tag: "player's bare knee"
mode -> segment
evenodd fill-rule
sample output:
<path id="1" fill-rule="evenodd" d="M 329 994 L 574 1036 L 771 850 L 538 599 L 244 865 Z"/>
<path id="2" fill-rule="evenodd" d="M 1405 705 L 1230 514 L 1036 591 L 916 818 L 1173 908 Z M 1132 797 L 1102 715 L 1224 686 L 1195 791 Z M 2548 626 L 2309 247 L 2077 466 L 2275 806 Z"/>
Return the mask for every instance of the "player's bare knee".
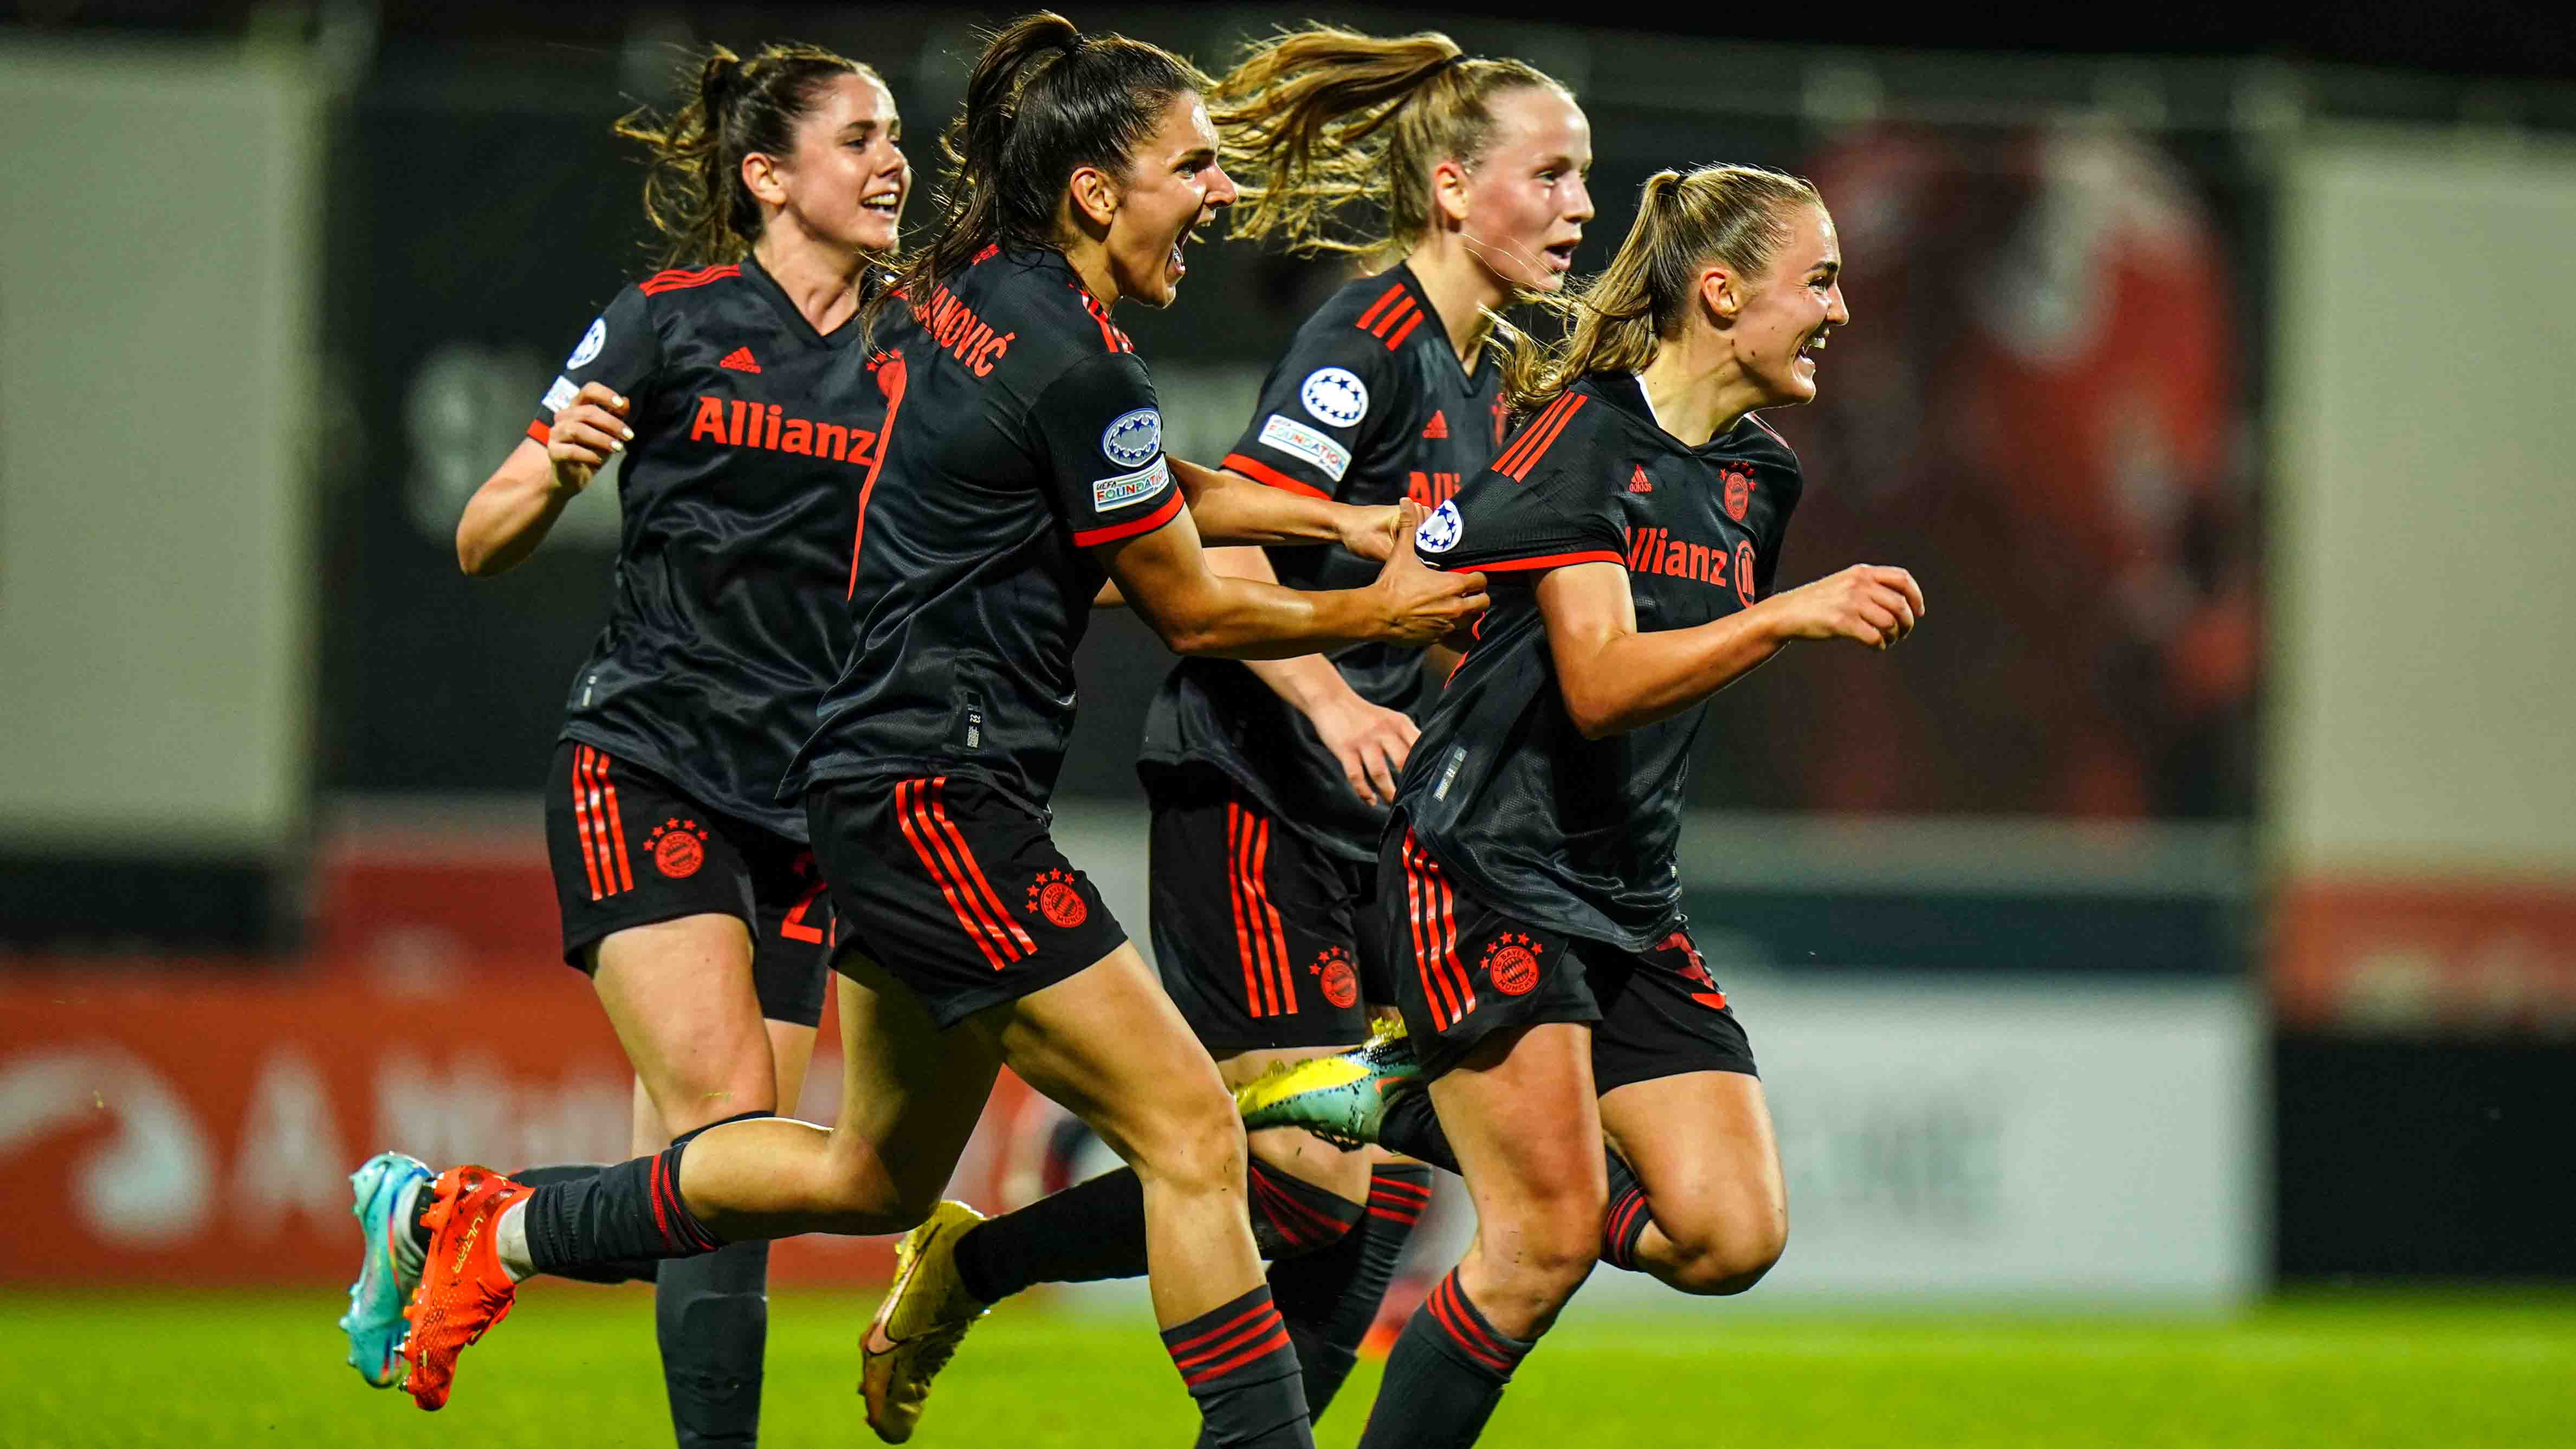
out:
<path id="1" fill-rule="evenodd" d="M 1244 1130 L 1231 1098 L 1220 1090 L 1192 1094 L 1157 1114 L 1153 1129 L 1136 1140 L 1131 1164 L 1142 1180 L 1153 1186 L 1192 1193 L 1242 1191 L 1246 1170 L 1247 1145 Z"/>
<path id="2" fill-rule="evenodd" d="M 1678 1234 L 1667 1231 L 1679 1260 L 1668 1281 L 1675 1289 L 1695 1295 L 1728 1296 L 1744 1293 L 1758 1284 L 1777 1262 L 1785 1249 L 1786 1224 L 1775 1220 L 1767 1223 L 1707 1223 L 1695 1231 L 1686 1225 Z"/>

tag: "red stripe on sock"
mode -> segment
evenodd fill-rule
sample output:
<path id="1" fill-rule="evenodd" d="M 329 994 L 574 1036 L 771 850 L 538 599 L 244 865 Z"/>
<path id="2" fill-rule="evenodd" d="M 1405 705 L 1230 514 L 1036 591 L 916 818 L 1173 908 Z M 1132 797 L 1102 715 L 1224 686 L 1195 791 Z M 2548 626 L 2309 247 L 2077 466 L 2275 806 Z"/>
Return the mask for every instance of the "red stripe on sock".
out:
<path id="1" fill-rule="evenodd" d="M 1267 1296 L 1224 1324 L 1177 1344 L 1167 1345 L 1167 1351 L 1178 1361 L 1185 1355 L 1195 1354 L 1205 1345 L 1233 1332 L 1265 1313 L 1276 1315 L 1275 1305 Z"/>
<path id="2" fill-rule="evenodd" d="M 1246 1348 L 1235 1356 L 1193 1372 L 1184 1371 L 1185 1386 L 1194 1388 L 1213 1379 L 1219 1378 L 1243 1366 L 1288 1348 L 1291 1340 L 1282 1321 L 1268 1337 Z"/>
<path id="3" fill-rule="evenodd" d="M 1454 1291 L 1452 1278 L 1444 1278 L 1425 1299 L 1425 1306 L 1445 1333 L 1464 1351 L 1499 1374 L 1508 1374 L 1511 1370 L 1510 1362 L 1469 1339 L 1463 1329 L 1463 1315 L 1444 1301 L 1444 1295 Z"/>
<path id="4" fill-rule="evenodd" d="M 1251 1176 L 1255 1182 L 1267 1187 L 1286 1208 L 1304 1219 L 1322 1232 L 1325 1241 L 1337 1238 L 1347 1231 L 1347 1225 L 1337 1218 L 1320 1211 L 1297 1197 L 1292 1189 L 1277 1180 L 1277 1174 L 1257 1165 L 1252 1168 Z"/>
<path id="5" fill-rule="evenodd" d="M 666 1247 L 675 1245 L 670 1232 L 661 1189 L 665 1169 L 663 1159 L 657 1154 L 653 1159 L 649 1172 L 648 1196 L 653 1210 L 656 1227 Z"/>

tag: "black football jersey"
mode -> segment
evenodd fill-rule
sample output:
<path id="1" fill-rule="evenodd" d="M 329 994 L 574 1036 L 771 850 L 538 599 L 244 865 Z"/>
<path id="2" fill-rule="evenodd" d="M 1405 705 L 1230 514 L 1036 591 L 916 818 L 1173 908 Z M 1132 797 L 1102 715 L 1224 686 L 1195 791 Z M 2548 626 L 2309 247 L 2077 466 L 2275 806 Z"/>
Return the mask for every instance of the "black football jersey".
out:
<path id="1" fill-rule="evenodd" d="M 1472 371 L 1461 365 L 1444 326 L 1409 268 L 1400 267 L 1344 285 L 1300 330 L 1265 382 L 1252 420 L 1224 465 L 1269 485 L 1354 505 L 1388 505 L 1410 497 L 1436 509 L 1495 457 L 1503 428 L 1498 366 L 1489 348 Z M 1201 764 L 1219 768 L 1317 846 L 1355 861 L 1374 860 L 1386 811 L 1361 802 L 1305 717 L 1238 661 L 1191 658 L 1173 669 L 1150 707 L 1140 759 L 1147 765 Z M 1329 655 L 1360 697 L 1382 707 L 1417 712 L 1428 699 L 1419 649 L 1360 642 Z M 1335 545 L 1269 548 L 1270 561 L 1282 584 L 1302 589 L 1345 589 L 1370 584 L 1380 567 Z"/>
<path id="2" fill-rule="evenodd" d="M 822 336 L 755 261 L 661 273 L 622 290 L 582 337 L 527 432 L 544 442 L 553 413 L 594 379 L 628 397 L 632 430 L 618 484 L 623 521 L 610 616 L 571 687 L 563 734 L 663 776 L 706 805 L 802 841 L 807 833 L 802 811 L 777 801 L 776 781 L 812 729 L 815 705 L 838 660 L 857 498 L 880 463 L 883 399 L 873 386 L 841 389 L 827 402 L 817 400 L 835 366 L 858 353 L 854 323 Z"/>
<path id="3" fill-rule="evenodd" d="M 1106 573 L 1088 549 L 1167 526 L 1184 506 L 1161 449 L 1161 419 L 1147 367 L 1058 252 L 991 249 L 963 273 L 890 309 L 874 340 L 900 371 L 890 382 L 885 470 L 861 500 L 852 559 L 853 638 L 785 791 L 826 780 L 889 774 L 971 776 L 1041 809 L 1050 798 L 1076 712 L 1074 657 Z M 845 369 L 845 387 L 869 391 Z"/>
<path id="4" fill-rule="evenodd" d="M 1483 901 L 1548 928 L 1641 951 L 1667 936 L 1680 922 L 1677 855 L 1690 750 L 1710 700 L 1657 723 L 1594 741 L 1581 736 L 1563 702 L 1533 585 L 1549 568 L 1599 560 L 1627 568 L 1640 632 L 1688 628 L 1732 614 L 1771 592 L 1783 535 L 1803 484 L 1795 453 L 1755 415 L 1698 449 L 1685 446 L 1659 426 L 1634 375 L 1594 374 L 1568 389 L 1517 432 L 1492 465 L 1417 531 L 1422 557 L 1447 569 L 1485 571 L 1493 600 L 1469 651 L 1431 711 L 1402 781 L 1397 809 L 1423 846 Z"/>

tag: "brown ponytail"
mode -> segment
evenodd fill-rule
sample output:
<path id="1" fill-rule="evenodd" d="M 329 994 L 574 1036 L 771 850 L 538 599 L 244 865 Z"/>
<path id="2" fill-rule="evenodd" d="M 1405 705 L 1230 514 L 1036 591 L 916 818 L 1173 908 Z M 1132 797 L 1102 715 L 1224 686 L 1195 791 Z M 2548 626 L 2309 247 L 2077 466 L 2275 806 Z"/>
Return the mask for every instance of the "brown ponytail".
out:
<path id="1" fill-rule="evenodd" d="M 795 125 L 815 107 L 828 83 L 848 73 L 878 78 L 872 68 L 815 46 L 774 42 L 745 60 L 719 45 L 683 67 L 681 85 L 688 99 L 666 119 L 642 107 L 615 122 L 614 134 L 646 146 L 649 156 L 644 191 L 645 214 L 661 239 L 655 251 L 658 267 L 707 266 L 734 259 L 760 234 L 763 215 L 740 175 L 743 157 L 755 153 L 784 154 L 792 148 Z"/>
<path id="2" fill-rule="evenodd" d="M 1798 205 L 1822 205 L 1812 182 L 1755 165 L 1712 165 L 1685 172 L 1666 169 L 1646 181 L 1634 223 L 1608 267 L 1584 283 L 1535 301 L 1565 318 L 1568 332 L 1561 344 L 1547 346 L 1517 329 L 1504 331 L 1509 349 L 1503 364 L 1503 394 L 1516 410 L 1537 408 L 1589 372 L 1640 370 L 1653 361 L 1662 341 L 1679 335 L 1703 264 L 1719 260 L 1745 278 L 1763 274 L 1790 233 L 1783 215 Z"/>
<path id="3" fill-rule="evenodd" d="M 1231 232 L 1241 238 L 1281 237 L 1293 253 L 1402 254 L 1417 245 L 1433 228 L 1431 169 L 1444 159 L 1472 167 L 1491 142 L 1493 99 L 1512 90 L 1538 86 L 1572 94 L 1543 72 L 1518 60 L 1468 58 L 1450 38 L 1434 31 L 1387 39 L 1320 24 L 1254 45 L 1210 96 L 1211 114 L 1224 141 L 1226 165 L 1242 189 Z M 1347 213 L 1354 206 L 1373 216 L 1356 222 Z"/>
<path id="4" fill-rule="evenodd" d="M 896 282 L 870 305 L 870 323 L 895 292 L 926 299 L 937 282 L 964 271 L 988 245 L 1054 247 L 1057 212 L 1071 173 L 1087 166 L 1123 175 L 1137 146 L 1153 133 L 1175 95 L 1208 90 L 1212 82 L 1191 63 L 1155 45 L 1113 34 L 1085 35 L 1061 15 L 1042 11 L 1022 17 L 990 36 L 969 77 L 963 103 L 942 137 L 947 173 L 934 199 L 939 212 L 930 243 L 908 257 Z"/>

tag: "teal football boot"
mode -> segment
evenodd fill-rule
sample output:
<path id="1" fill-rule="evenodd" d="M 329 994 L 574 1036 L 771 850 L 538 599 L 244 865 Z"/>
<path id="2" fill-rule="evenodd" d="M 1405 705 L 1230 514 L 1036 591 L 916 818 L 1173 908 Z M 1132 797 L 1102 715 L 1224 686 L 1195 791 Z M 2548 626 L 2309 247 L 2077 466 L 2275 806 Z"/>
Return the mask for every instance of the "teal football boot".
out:
<path id="1" fill-rule="evenodd" d="M 1236 1102 L 1247 1130 L 1294 1126 L 1347 1150 L 1375 1144 L 1391 1097 L 1419 1086 L 1420 1068 L 1400 1020 L 1382 1027 L 1362 1045 L 1341 1053 L 1280 1064 L 1236 1091 Z"/>
<path id="2" fill-rule="evenodd" d="M 406 1370 L 400 1353 L 409 1328 L 403 1313 L 419 1282 L 419 1269 L 405 1271 L 397 1254 L 395 1236 L 409 1226 L 394 1219 L 410 1185 L 430 1183 L 434 1176 L 423 1162 L 399 1152 L 387 1151 L 374 1156 L 352 1175 L 353 1213 L 361 1226 L 364 1254 L 360 1273 L 349 1289 L 349 1310 L 338 1320 L 349 1341 L 348 1362 L 375 1388 L 391 1387 L 401 1380 Z"/>

